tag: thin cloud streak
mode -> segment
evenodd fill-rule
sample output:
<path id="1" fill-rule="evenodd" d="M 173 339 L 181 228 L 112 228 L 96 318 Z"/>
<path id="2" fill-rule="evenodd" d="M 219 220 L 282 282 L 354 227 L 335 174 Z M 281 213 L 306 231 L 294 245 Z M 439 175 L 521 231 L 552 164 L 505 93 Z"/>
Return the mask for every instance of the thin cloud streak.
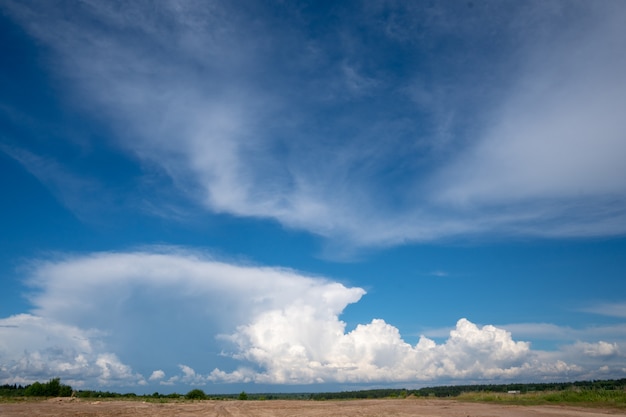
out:
<path id="1" fill-rule="evenodd" d="M 623 344 L 626 343 L 626 330 L 626 323 L 621 323 L 598 325 L 593 325 L 577 327 L 559 325 L 551 323 L 536 323 L 522 322 L 520 323 L 505 323 L 495 324 L 496 327 L 506 330 L 522 339 L 527 340 L 558 342 L 562 345 L 566 345 L 578 342 L 593 342 L 597 340 L 609 339 Z M 428 337 L 440 339 L 446 337 L 452 329 L 448 327 L 426 329 L 421 333 Z M 595 313 L 593 310 L 583 310 L 586 312 Z"/>
<path id="2" fill-rule="evenodd" d="M 18 162 L 50 191 L 61 204 L 68 209 L 78 218 L 84 221 L 95 221 L 93 213 L 97 212 L 99 205 L 110 205 L 111 196 L 105 190 L 103 186 L 93 179 L 70 172 L 66 167 L 53 159 L 34 154 L 26 150 L 0 144 L 0 150 Z M 94 196 L 98 196 L 97 200 Z"/>
<path id="3" fill-rule="evenodd" d="M 622 318 L 626 318 L 626 302 L 614 302 L 610 303 L 601 303 L 584 308 L 580 310 L 584 312 L 607 316 L 611 317 Z"/>

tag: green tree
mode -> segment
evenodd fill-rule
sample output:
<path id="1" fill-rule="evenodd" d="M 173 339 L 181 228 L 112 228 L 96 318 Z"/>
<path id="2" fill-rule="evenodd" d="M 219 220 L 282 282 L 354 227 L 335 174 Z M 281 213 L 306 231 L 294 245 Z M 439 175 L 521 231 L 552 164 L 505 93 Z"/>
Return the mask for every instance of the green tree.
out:
<path id="1" fill-rule="evenodd" d="M 71 397 L 73 393 L 73 390 L 71 386 L 62 384 L 60 387 L 58 396 L 61 397 Z"/>
<path id="2" fill-rule="evenodd" d="M 34 382 L 34 383 L 27 387 L 25 391 L 25 396 L 44 396 L 47 394 L 46 393 L 44 385 L 39 382 Z"/>
<path id="3" fill-rule="evenodd" d="M 59 397 L 68 397 L 72 395 L 72 390 L 71 386 L 62 384 L 60 381 L 60 378 L 52 378 L 49 382 L 45 383 L 36 382 L 31 385 L 27 387 L 24 393 L 25 396 L 36 396 Z"/>
<path id="4" fill-rule="evenodd" d="M 248 395 L 244 392 L 246 391 L 242 391 L 239 395 L 239 400 L 246 400 L 248 399 Z"/>
<path id="5" fill-rule="evenodd" d="M 47 384 L 43 384 L 46 386 L 45 392 L 46 392 L 45 396 L 57 397 L 59 396 L 61 389 L 61 387 L 60 378 L 53 378 Z"/>
<path id="6" fill-rule="evenodd" d="M 190 399 L 205 399 L 207 398 L 205 392 L 200 389 L 194 389 L 190 391 L 185 395 L 185 398 Z"/>

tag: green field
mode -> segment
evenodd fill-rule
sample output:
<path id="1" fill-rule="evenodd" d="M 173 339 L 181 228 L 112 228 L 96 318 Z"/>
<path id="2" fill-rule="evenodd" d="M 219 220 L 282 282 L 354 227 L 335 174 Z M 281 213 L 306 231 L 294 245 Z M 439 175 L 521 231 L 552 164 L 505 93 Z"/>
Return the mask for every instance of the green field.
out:
<path id="1" fill-rule="evenodd" d="M 608 407 L 613 408 L 626 409 L 626 391 L 622 390 L 582 389 L 567 389 L 569 390 L 555 391 L 529 392 L 518 394 L 510 394 L 498 392 L 468 392 L 461 394 L 456 398 L 461 401 L 482 402 L 488 402 L 518 405 L 548 405 L 553 404 L 592 407 Z"/>

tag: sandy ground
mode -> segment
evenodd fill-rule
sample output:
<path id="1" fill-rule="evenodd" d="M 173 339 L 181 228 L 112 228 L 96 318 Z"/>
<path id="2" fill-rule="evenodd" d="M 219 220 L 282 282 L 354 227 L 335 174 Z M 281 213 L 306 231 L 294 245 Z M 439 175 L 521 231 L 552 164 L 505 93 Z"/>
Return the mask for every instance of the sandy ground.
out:
<path id="1" fill-rule="evenodd" d="M 0 404 L 0 417 L 25 416 L 75 417 L 104 416 L 169 416 L 189 417 L 206 416 L 225 416 L 284 417 L 288 416 L 311 417 L 334 416 L 338 417 L 411 416 L 437 417 L 597 417 L 611 415 L 619 415 L 626 416 L 626 413 L 614 410 L 589 409 L 554 406 L 518 406 L 466 403 L 449 400 L 408 399 L 400 400 L 305 401 L 290 400 L 286 401 L 204 401 L 173 403 L 146 403 L 139 401 L 92 401 L 72 399 L 53 399 L 39 402 L 7 403 Z"/>

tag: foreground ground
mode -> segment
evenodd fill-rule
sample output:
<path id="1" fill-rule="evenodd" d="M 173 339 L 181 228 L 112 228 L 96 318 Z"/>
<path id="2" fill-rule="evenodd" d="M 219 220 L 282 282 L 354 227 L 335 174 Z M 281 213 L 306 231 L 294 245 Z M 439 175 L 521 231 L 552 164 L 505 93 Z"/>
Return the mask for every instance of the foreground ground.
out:
<path id="1" fill-rule="evenodd" d="M 322 417 L 329 416 L 346 417 L 403 416 L 444 417 L 571 417 L 597 417 L 611 415 L 626 415 L 623 411 L 604 409 L 590 409 L 555 406 L 521 406 L 469 403 L 450 400 L 405 399 L 399 400 L 383 399 L 375 400 L 319 401 L 274 400 L 270 401 L 205 401 L 189 402 L 149 403 L 138 401 L 95 401 L 57 398 L 43 401 L 30 401 L 11 403 L 0 403 L 0 417 L 25 416 L 73 417 L 104 416 L 176 416 L 183 417 L 216 416 L 285 417 L 289 416 L 308 417 Z"/>

